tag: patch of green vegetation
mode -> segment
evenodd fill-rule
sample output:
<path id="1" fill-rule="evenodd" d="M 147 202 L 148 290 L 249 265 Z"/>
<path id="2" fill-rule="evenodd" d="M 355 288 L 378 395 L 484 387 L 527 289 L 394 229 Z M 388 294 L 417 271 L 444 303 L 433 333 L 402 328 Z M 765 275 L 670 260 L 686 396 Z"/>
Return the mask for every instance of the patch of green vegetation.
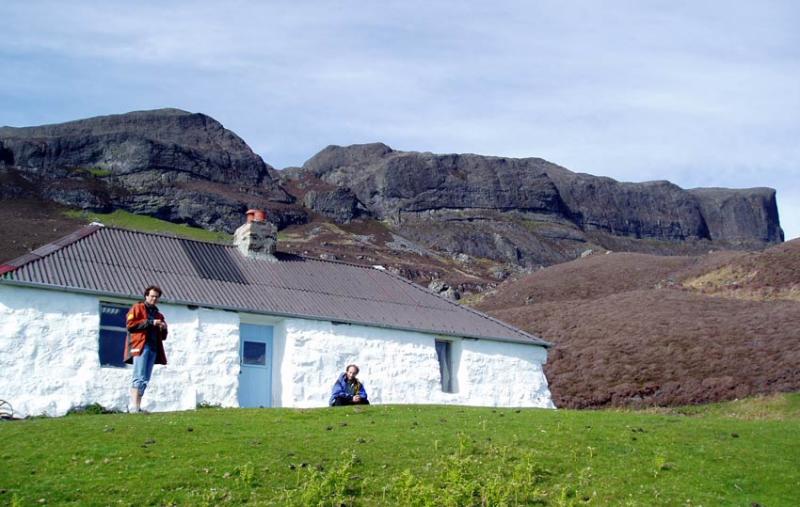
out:
<path id="1" fill-rule="evenodd" d="M 68 169 L 71 175 L 84 176 L 90 176 L 95 178 L 99 178 L 106 177 L 112 175 L 112 171 L 111 170 L 98 167 L 76 167 Z"/>
<path id="2" fill-rule="evenodd" d="M 474 293 L 467 295 L 463 295 L 457 302 L 462 305 L 469 307 L 473 307 L 480 303 L 484 299 L 486 295 L 485 293 Z"/>
<path id="3" fill-rule="evenodd" d="M 111 170 L 94 167 L 90 168 L 88 168 L 88 173 L 97 178 L 110 176 L 113 172 Z"/>
<path id="4" fill-rule="evenodd" d="M 549 226 L 550 227 L 554 226 L 552 222 L 548 222 L 535 220 L 525 219 L 519 219 L 515 221 L 524 227 L 531 232 L 535 232 Z"/>
<path id="5" fill-rule="evenodd" d="M 113 410 L 107 409 L 100 404 L 95 402 L 87 405 L 75 407 L 71 408 L 67 413 L 67 415 L 93 415 L 113 413 L 115 412 Z"/>
<path id="6" fill-rule="evenodd" d="M 66 217 L 93 222 L 98 222 L 110 226 L 145 232 L 167 234 L 190 239 L 223 243 L 231 243 L 232 235 L 220 232 L 210 231 L 195 227 L 191 227 L 185 224 L 177 224 L 147 216 L 133 214 L 123 210 L 116 210 L 110 213 L 89 212 L 80 210 L 70 210 L 63 213 Z"/>
<path id="7" fill-rule="evenodd" d="M 728 417 L 713 407 L 689 416 L 635 412 L 375 405 L 334 409 L 209 409 L 179 413 L 91 415 L 0 423 L 0 440 L 14 444 L 3 447 L 0 475 L 0 503 L 105 504 L 111 499 L 127 504 L 217 505 L 251 503 L 262 505 L 728 505 L 794 505 L 800 480 L 800 419 L 794 416 L 779 420 L 746 420 Z M 796 408 L 799 395 L 785 396 L 788 406 Z M 147 477 L 147 488 L 140 482 L 120 478 Z"/>

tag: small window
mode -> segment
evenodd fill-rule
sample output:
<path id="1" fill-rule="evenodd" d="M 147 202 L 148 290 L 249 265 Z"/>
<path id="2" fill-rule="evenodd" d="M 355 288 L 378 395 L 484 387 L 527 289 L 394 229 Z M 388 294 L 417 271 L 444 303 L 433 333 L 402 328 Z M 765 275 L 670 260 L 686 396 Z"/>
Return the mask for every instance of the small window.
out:
<path id="1" fill-rule="evenodd" d="M 435 343 L 435 347 L 439 364 L 442 392 L 453 393 L 452 352 L 452 343 L 448 341 L 436 340 Z"/>
<path id="2" fill-rule="evenodd" d="M 243 341 L 242 364 L 266 366 L 266 344 L 262 342 Z"/>
<path id="3" fill-rule="evenodd" d="M 124 358 L 124 350 L 127 333 L 126 324 L 127 306 L 101 302 L 100 307 L 99 352 L 99 358 L 101 366 L 108 367 L 125 367 Z"/>

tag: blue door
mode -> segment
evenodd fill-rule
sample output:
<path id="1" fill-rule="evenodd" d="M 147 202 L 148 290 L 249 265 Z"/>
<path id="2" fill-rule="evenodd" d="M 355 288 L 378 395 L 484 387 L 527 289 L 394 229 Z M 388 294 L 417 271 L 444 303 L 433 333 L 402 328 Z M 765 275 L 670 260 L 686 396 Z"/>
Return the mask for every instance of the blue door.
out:
<path id="1" fill-rule="evenodd" d="M 246 324 L 240 324 L 240 371 L 238 399 L 240 407 L 271 407 L 271 402 L 272 359 L 273 341 L 273 326 Z"/>

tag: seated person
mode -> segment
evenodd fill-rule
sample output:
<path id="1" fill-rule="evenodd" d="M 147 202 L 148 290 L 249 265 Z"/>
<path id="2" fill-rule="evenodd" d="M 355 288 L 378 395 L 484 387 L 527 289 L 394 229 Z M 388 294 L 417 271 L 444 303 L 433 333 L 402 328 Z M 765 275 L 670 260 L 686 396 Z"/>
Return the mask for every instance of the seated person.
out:
<path id="1" fill-rule="evenodd" d="M 352 364 L 347 366 L 346 371 L 342 373 L 333 386 L 331 398 L 329 402 L 330 406 L 354 405 L 359 404 L 369 405 L 366 392 L 362 383 L 356 377 L 360 369 L 356 365 Z"/>

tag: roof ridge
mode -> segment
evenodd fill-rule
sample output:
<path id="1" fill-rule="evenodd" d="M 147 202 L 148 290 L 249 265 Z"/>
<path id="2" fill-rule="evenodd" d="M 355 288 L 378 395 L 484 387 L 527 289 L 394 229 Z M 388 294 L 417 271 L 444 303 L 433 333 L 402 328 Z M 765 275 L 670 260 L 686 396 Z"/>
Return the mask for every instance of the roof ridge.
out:
<path id="1" fill-rule="evenodd" d="M 548 347 L 553 345 L 541 338 L 481 312 L 468 306 L 459 304 L 411 281 L 403 277 L 390 272 L 387 270 L 378 270 L 402 281 L 418 290 L 425 292 L 446 302 L 449 304 L 465 310 L 515 332 L 519 333 L 531 339 L 538 344 Z"/>
<path id="2" fill-rule="evenodd" d="M 0 275 L 4 275 L 36 260 L 42 259 L 104 228 L 104 225 L 92 223 L 54 241 L 41 246 L 25 254 L 0 265 Z"/>
<path id="3" fill-rule="evenodd" d="M 375 270 L 374 265 L 369 265 L 359 264 L 352 262 L 342 260 L 338 259 L 325 259 L 313 257 L 308 256 L 300 254 L 289 254 L 292 255 L 297 255 L 298 257 L 312 261 L 316 261 L 326 263 L 338 264 L 360 268 L 371 270 Z"/>
<path id="4" fill-rule="evenodd" d="M 157 232 L 145 231 L 116 226 L 107 226 L 103 225 L 102 227 L 108 230 L 114 230 L 161 237 L 169 239 L 175 239 L 183 241 L 189 241 L 199 243 L 216 245 L 228 247 L 232 247 L 235 245 L 215 241 L 190 238 L 179 236 L 178 235 L 166 232 Z"/>
<path id="5" fill-rule="evenodd" d="M 182 237 L 168 233 L 164 233 L 143 231 L 116 226 L 104 226 L 106 229 L 143 234 L 162 237 L 169 239 L 175 239 L 183 241 L 191 241 L 197 243 L 216 245 L 236 249 L 236 245 L 226 243 Z M 303 259 L 325 263 L 339 264 L 366 269 L 374 269 L 374 266 L 370 265 L 359 264 L 338 259 L 324 259 L 301 254 L 295 254 L 288 252 L 278 251 L 278 253 L 296 256 Z"/>

